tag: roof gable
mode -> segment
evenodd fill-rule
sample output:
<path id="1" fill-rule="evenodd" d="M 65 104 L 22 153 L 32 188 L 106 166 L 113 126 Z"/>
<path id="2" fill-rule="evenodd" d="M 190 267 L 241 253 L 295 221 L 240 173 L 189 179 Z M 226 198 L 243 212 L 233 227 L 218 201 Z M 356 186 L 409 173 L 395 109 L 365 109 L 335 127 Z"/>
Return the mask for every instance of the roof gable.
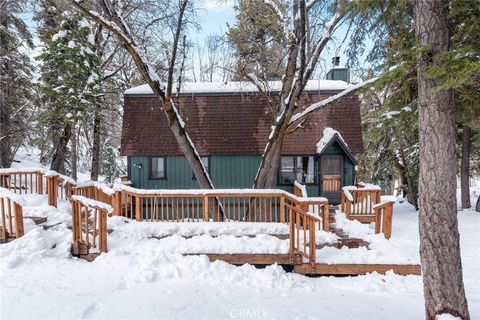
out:
<path id="1" fill-rule="evenodd" d="M 320 152 L 316 152 L 321 155 L 326 153 L 330 146 L 333 146 L 334 144 L 338 144 L 338 145 L 351 161 L 354 165 L 358 165 L 359 162 L 357 158 L 351 151 L 348 146 L 338 133 L 335 133 L 332 137 Z"/>

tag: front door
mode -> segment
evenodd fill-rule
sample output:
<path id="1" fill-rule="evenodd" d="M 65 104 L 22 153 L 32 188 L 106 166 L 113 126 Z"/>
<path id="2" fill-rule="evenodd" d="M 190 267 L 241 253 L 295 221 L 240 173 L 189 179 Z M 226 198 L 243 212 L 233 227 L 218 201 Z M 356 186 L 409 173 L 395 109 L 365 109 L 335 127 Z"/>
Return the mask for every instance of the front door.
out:
<path id="1" fill-rule="evenodd" d="M 332 204 L 340 204 L 341 191 L 343 183 L 343 156 L 339 155 L 325 155 L 321 157 L 320 184 L 320 195 L 328 198 L 329 202 Z"/>

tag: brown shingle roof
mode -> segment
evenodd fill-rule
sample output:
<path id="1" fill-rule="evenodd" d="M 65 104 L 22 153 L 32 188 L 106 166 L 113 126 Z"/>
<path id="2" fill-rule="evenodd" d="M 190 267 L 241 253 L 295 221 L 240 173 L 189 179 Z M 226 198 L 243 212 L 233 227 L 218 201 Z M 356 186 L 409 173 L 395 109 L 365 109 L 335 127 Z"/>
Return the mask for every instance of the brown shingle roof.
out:
<path id="1" fill-rule="evenodd" d="M 186 128 L 200 155 L 262 155 L 273 123 L 273 118 L 265 99 L 258 93 L 239 94 L 233 93 L 217 95 L 210 93 L 205 95 L 181 96 L 178 105 L 182 116 L 186 123 Z M 125 95 L 121 151 L 123 156 L 169 156 L 182 154 L 168 125 L 166 117 L 155 97 L 147 95 L 135 96 Z M 351 151 L 355 154 L 363 153 L 363 145 L 360 115 L 360 105 L 356 95 L 352 94 L 339 101 L 315 113 L 299 128 L 286 136 L 281 154 L 295 155 L 315 154 L 315 147 L 325 127 L 331 127 L 340 132 Z M 300 105 L 299 110 L 336 92 L 308 94 L 309 103 L 304 98 Z"/>

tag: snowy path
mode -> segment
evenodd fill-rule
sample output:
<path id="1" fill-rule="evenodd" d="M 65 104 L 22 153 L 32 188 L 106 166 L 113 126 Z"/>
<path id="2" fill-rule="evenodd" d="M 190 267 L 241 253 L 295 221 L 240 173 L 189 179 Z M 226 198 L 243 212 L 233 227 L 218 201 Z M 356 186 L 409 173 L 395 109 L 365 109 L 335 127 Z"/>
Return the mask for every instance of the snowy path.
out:
<path id="1" fill-rule="evenodd" d="M 219 251 L 224 250 L 228 241 L 252 241 L 246 235 L 264 228 L 258 242 L 247 242 L 255 250 L 281 250 L 283 240 L 266 238 L 270 232 L 283 233 L 282 225 L 258 226 L 245 225 L 241 231 L 227 224 L 220 228 L 212 228 L 210 223 L 202 227 L 184 224 L 141 227 L 142 223 L 125 223 L 117 218 L 110 221 L 110 226 L 115 225 L 117 230 L 109 236 L 109 253 L 90 263 L 70 257 L 71 232 L 63 223 L 46 231 L 30 224 L 25 237 L 0 247 L 0 319 L 234 319 L 423 319 L 423 298 L 421 277 L 370 274 L 364 276 L 340 278 L 310 278 L 287 272 L 277 265 L 259 269 L 250 266 L 237 267 L 218 261 L 211 264 L 205 256 L 182 256 L 180 252 L 205 248 L 215 235 Z M 465 283 L 472 319 L 480 319 L 480 258 L 479 254 L 480 214 L 461 210 L 459 216 Z M 413 251 L 418 251 L 417 213 L 407 204 L 396 204 L 393 235 L 402 245 L 410 245 Z M 47 214 L 57 221 L 67 221 L 69 216 L 68 205 L 62 203 L 58 209 L 47 208 L 40 199 L 33 199 L 35 206 L 29 201 L 28 211 Z M 161 239 L 148 239 L 149 235 L 157 234 L 169 235 L 173 233 L 194 237 L 187 240 L 179 235 Z M 264 241 L 274 241 L 266 247 Z M 241 242 L 237 247 L 245 247 Z"/>

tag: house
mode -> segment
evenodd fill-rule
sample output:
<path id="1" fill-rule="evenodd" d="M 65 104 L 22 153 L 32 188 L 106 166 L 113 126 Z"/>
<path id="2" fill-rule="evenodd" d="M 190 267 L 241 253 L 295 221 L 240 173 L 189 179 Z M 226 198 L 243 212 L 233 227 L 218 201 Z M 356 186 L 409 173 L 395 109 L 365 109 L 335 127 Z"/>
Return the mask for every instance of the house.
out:
<path id="1" fill-rule="evenodd" d="M 252 84 L 244 82 L 231 82 L 227 83 L 185 83 L 176 102 L 180 113 L 186 124 L 186 129 L 200 154 L 216 188 L 251 188 L 253 184 L 274 119 L 266 99 Z M 358 163 L 357 157 L 363 150 L 359 99 L 354 93 L 312 115 L 288 134 L 282 147 L 282 155 L 275 187 L 292 192 L 295 179 L 305 185 L 309 196 L 325 196 L 333 203 L 339 203 L 341 186 L 354 184 L 355 178 L 355 167 Z M 190 189 L 199 187 L 168 126 L 166 117 L 147 84 L 125 91 L 121 152 L 128 160 L 128 177 L 135 187 L 147 189 Z M 337 80 L 309 80 L 298 110 L 300 111 L 311 104 L 346 89 L 350 84 Z M 270 84 L 274 98 L 282 83 L 273 81 Z"/>

